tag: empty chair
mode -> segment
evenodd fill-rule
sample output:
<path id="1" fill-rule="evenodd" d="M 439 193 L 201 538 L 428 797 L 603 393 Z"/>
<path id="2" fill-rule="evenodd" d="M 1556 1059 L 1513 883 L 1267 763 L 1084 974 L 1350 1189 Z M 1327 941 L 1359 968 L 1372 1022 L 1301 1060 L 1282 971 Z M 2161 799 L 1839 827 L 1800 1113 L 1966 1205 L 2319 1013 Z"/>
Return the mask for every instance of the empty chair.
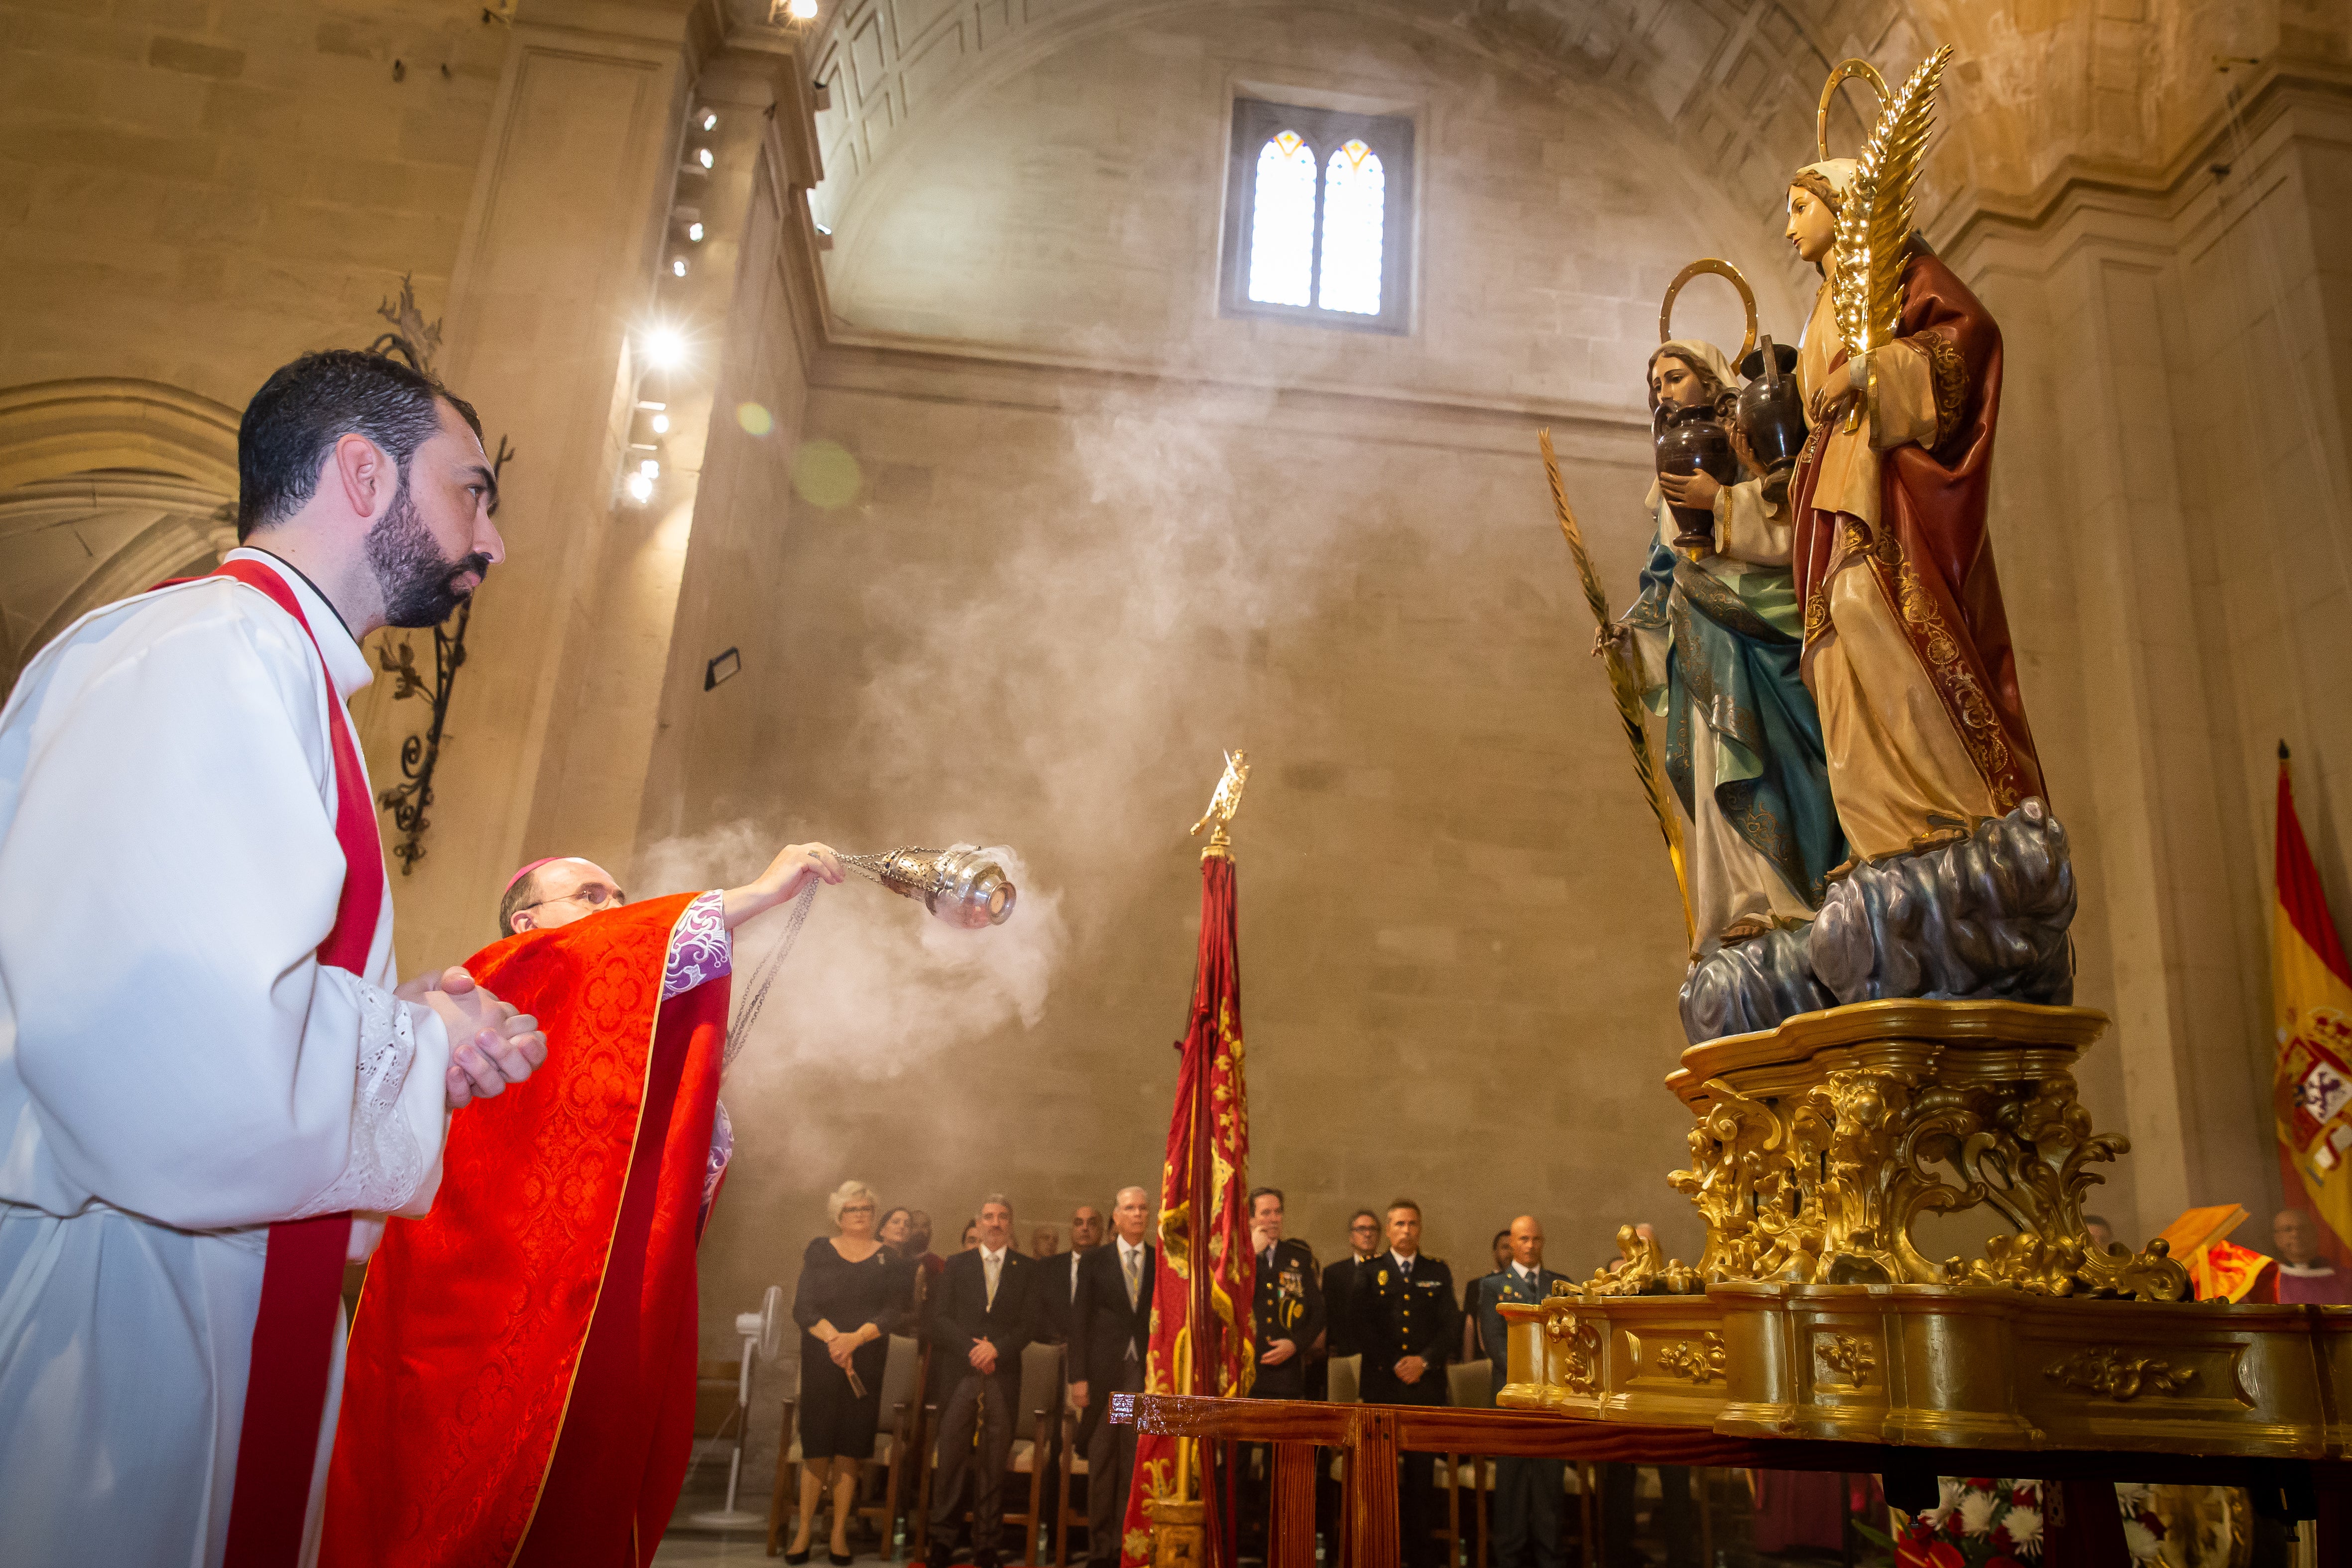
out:
<path id="1" fill-rule="evenodd" d="M 1043 1519 L 1043 1471 L 1051 1453 L 1049 1438 L 1066 1396 L 1063 1375 L 1064 1346 L 1033 1342 L 1023 1352 L 1019 1401 L 1013 1413 L 1013 1438 L 1008 1460 L 1009 1477 L 1027 1479 L 1027 1507 L 1020 1513 L 1008 1507 L 1004 1515 L 1008 1527 L 1019 1521 L 1024 1542 L 1021 1563 L 1035 1563 Z"/>

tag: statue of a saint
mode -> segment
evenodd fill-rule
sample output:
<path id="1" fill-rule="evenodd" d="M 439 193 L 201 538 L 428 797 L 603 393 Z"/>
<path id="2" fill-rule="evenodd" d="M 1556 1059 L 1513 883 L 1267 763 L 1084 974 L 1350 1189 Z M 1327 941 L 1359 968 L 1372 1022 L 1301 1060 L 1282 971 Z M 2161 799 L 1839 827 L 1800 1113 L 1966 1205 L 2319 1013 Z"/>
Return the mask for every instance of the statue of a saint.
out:
<path id="1" fill-rule="evenodd" d="M 1766 499 L 1762 476 L 1733 432 L 1750 477 L 1727 487 L 1708 475 L 1661 476 L 1646 500 L 1656 523 L 1638 600 L 1601 637 L 1623 639 L 1638 665 L 1651 710 L 1664 720 L 1664 761 L 1681 808 L 1696 958 L 1772 928 L 1808 921 L 1821 902 L 1829 871 L 1845 854 L 1826 782 L 1822 724 L 1799 673 L 1802 623 L 1790 568 L 1791 528 L 1789 508 Z M 1705 341 L 1676 337 L 1660 345 L 1647 366 L 1651 405 L 1721 405 L 1736 381 L 1722 350 Z M 1672 547 L 1681 529 L 1670 509 L 1678 506 L 1714 513 L 1714 546 L 1694 562 Z"/>
<path id="2" fill-rule="evenodd" d="M 1814 426 L 1790 485 L 1795 590 L 1803 607 L 1803 675 L 1818 706 L 1836 814 L 1853 854 L 1869 860 L 1942 842 L 2045 791 L 2018 689 L 2016 664 L 1987 532 L 1989 473 L 1999 406 L 2002 354 L 2000 330 L 1984 307 L 1915 233 L 1901 265 L 1899 318 L 1891 341 L 1851 363 L 1832 300 L 1836 224 L 1858 169 L 1854 159 L 1828 159 L 1800 169 L 1788 186 L 1786 235 L 1803 259 L 1822 269 L 1824 279 L 1802 342 L 1797 370 Z"/>

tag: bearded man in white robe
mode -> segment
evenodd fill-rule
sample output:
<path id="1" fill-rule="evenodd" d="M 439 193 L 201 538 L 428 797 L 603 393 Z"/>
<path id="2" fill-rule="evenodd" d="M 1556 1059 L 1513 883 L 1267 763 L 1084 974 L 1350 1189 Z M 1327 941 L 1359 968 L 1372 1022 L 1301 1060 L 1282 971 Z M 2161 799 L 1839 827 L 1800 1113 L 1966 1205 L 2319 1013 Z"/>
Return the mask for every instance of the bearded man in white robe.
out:
<path id="1" fill-rule="evenodd" d="M 437 624 L 504 554 L 491 514 L 498 489 L 471 411 L 424 375 L 374 355 L 330 352 L 282 367 L 256 395 L 240 425 L 239 547 L 215 574 L 165 586 L 86 616 L 35 657 L 0 713 L 0 1559 L 17 1568 L 74 1563 L 292 1565 L 312 1552 L 341 1374 L 341 1266 L 369 1253 L 386 1213 L 421 1214 L 434 1198 L 449 1111 L 524 1079 L 545 1055 L 538 1027 L 454 968 L 396 984 L 392 914 L 372 796 L 344 702 L 371 678 L 358 638 L 381 626 Z"/>

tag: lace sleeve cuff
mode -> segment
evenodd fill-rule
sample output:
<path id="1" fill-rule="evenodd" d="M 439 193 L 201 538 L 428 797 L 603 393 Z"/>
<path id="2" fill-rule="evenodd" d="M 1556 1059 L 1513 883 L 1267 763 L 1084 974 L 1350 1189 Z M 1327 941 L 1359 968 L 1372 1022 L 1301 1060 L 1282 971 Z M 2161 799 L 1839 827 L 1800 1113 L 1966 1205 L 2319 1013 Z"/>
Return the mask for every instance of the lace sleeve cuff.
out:
<path id="1" fill-rule="evenodd" d="M 709 981 L 731 973 L 731 936 L 725 924 L 724 893 L 714 889 L 691 900 L 673 929 L 666 963 L 662 996 L 665 1001 Z"/>
<path id="2" fill-rule="evenodd" d="M 351 1157 L 341 1175 L 290 1218 L 352 1210 L 394 1213 L 409 1205 L 425 1175 L 425 1159 L 399 1102 L 415 1057 L 416 1042 L 409 1009 L 386 991 L 361 982 L 357 988 L 361 1012 L 351 1127 Z"/>

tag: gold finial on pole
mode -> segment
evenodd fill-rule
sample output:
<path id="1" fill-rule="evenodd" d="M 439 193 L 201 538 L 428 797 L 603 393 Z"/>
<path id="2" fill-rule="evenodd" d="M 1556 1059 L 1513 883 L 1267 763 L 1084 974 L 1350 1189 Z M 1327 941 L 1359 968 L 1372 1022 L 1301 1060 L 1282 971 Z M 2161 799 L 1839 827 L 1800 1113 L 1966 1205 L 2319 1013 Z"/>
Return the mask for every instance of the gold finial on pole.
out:
<path id="1" fill-rule="evenodd" d="M 1225 830 L 1237 812 L 1249 772 L 1245 752 L 1237 751 L 1224 753 L 1225 766 L 1206 811 L 1189 831 L 1192 836 L 1198 836 L 1203 827 L 1213 826 L 1202 856 L 1204 859 L 1212 857 L 1229 858 L 1230 839 Z"/>

